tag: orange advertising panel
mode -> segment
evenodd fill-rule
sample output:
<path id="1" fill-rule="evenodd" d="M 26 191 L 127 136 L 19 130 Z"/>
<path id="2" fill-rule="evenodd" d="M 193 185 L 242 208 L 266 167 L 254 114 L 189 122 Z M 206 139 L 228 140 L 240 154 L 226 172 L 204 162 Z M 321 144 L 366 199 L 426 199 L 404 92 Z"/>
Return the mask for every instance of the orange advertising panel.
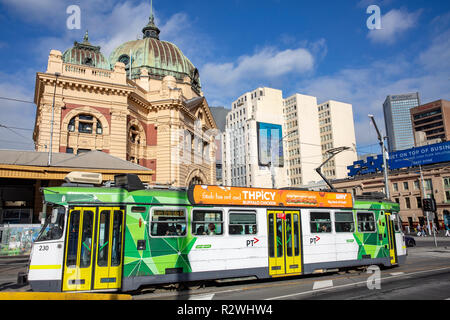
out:
<path id="1" fill-rule="evenodd" d="M 314 191 L 288 190 L 231 187 L 211 186 L 197 185 L 189 188 L 189 199 L 192 204 L 223 205 L 256 206 L 271 206 L 294 207 L 321 207 L 344 208 L 352 208 L 353 204 L 351 193 L 342 193 Z"/>

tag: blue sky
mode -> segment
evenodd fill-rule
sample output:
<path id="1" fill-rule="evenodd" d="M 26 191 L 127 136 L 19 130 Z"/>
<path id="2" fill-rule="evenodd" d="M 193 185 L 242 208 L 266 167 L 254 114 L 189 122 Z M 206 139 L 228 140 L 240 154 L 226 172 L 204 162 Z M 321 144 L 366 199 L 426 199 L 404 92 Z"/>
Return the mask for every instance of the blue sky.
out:
<path id="1" fill-rule="evenodd" d="M 195 0 L 185 1 L 153 0 L 156 23 L 161 30 L 160 39 L 175 43 L 199 69 L 204 93 L 211 107 L 221 105 L 229 108 L 232 100 L 260 85 L 282 89 L 285 97 L 297 92 L 318 97 L 318 103 L 331 99 L 353 104 L 358 149 L 360 153 L 379 152 L 375 131 L 370 125 L 368 114 L 374 114 L 380 128 L 384 129 L 382 103 L 388 94 L 419 91 L 423 103 L 441 99 L 450 99 L 450 1 L 401 0 L 313 1 L 263 0 L 241 0 L 219 1 Z M 102 46 L 102 52 L 107 56 L 119 45 L 140 36 L 142 27 L 147 23 L 150 10 L 150 1 L 78 0 L 0 0 L 0 26 L 2 33 L 0 40 L 0 96 L 33 102 L 36 72 L 45 72 L 50 49 L 65 50 L 81 39 L 88 28 L 91 43 Z M 0 124 L 15 128 L 33 129 L 35 116 L 35 104 L 0 99 Z M 0 149 L 33 149 L 32 130 L 10 129 L 0 128 Z M 367 6 L 374 4 L 380 6 L 382 30 L 368 30 L 366 22 L 370 15 L 366 13 Z M 67 7 L 75 4 L 81 8 L 81 29 L 70 30 L 66 27 Z"/>

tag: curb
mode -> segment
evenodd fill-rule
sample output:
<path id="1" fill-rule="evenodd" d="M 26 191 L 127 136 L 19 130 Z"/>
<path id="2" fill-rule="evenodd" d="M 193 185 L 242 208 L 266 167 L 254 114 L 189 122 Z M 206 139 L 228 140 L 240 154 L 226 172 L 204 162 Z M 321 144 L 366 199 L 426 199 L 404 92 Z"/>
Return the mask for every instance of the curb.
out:
<path id="1" fill-rule="evenodd" d="M 131 295 L 125 294 L 109 294 L 87 293 L 59 293 L 37 292 L 7 292 L 3 293 L 0 293 L 0 300 L 132 300 Z"/>

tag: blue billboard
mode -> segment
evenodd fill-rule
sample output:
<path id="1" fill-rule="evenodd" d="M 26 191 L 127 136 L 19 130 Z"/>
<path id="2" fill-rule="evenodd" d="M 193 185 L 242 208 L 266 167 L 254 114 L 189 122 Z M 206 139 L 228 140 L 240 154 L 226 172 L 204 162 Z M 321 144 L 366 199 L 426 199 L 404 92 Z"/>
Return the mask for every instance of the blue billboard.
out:
<path id="1" fill-rule="evenodd" d="M 389 158 L 388 163 L 391 170 L 407 167 L 417 166 L 450 161 L 450 141 L 447 142 L 439 143 L 425 146 L 408 149 L 391 153 L 389 153 Z"/>
<path id="2" fill-rule="evenodd" d="M 419 147 L 389 153 L 388 165 L 390 170 L 437 163 L 446 162 L 450 161 L 450 141 Z M 360 175 L 378 172 L 383 170 L 382 154 L 375 157 L 368 157 L 366 161 L 362 160 L 354 162 L 352 166 L 348 166 L 348 176 Z"/>
<path id="3" fill-rule="evenodd" d="M 260 166 L 269 166 L 271 162 L 275 167 L 283 167 L 284 165 L 283 149 L 282 134 L 282 126 L 277 124 L 273 124 L 260 122 L 257 122 L 258 153 L 258 161 Z"/>

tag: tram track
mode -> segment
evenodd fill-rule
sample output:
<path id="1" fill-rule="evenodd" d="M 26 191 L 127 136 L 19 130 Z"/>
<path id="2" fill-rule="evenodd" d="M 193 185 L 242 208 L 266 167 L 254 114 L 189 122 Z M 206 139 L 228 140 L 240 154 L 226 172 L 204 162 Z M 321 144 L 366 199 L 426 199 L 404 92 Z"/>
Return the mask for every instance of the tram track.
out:
<path id="1" fill-rule="evenodd" d="M 28 262 L 23 262 L 25 263 L 0 263 L 0 269 L 1 267 L 16 266 L 27 266 L 28 264 Z"/>
<path id="2" fill-rule="evenodd" d="M 233 283 L 229 283 L 226 287 L 212 283 L 205 288 L 200 289 L 184 290 L 176 291 L 168 289 L 158 288 L 152 292 L 142 293 L 132 298 L 137 300 L 158 299 L 170 299 L 174 297 L 178 299 L 182 298 L 190 299 L 203 296 L 217 296 L 223 294 L 227 295 L 232 294 L 234 299 L 240 299 L 249 295 L 249 292 L 255 291 L 270 290 L 290 291 L 299 287 L 304 288 L 299 291 L 282 295 L 260 298 L 264 300 L 297 299 L 320 293 L 330 294 L 335 290 L 351 290 L 351 288 L 365 286 L 369 275 L 366 272 L 358 270 L 352 270 L 343 274 L 331 273 L 320 275 L 314 275 L 299 277 L 289 280 L 260 280 L 264 283 L 258 283 L 258 280 Z M 450 269 L 450 265 L 437 265 L 432 267 L 428 266 L 418 266 L 414 268 L 395 268 L 383 269 L 381 272 L 381 281 L 390 283 L 397 281 L 403 281 L 408 278 L 421 277 L 425 277 L 431 274 L 448 273 Z M 327 280 L 331 278 L 336 285 L 320 289 L 311 290 L 316 282 Z M 373 292 L 373 294 L 379 294 L 378 290 Z"/>

